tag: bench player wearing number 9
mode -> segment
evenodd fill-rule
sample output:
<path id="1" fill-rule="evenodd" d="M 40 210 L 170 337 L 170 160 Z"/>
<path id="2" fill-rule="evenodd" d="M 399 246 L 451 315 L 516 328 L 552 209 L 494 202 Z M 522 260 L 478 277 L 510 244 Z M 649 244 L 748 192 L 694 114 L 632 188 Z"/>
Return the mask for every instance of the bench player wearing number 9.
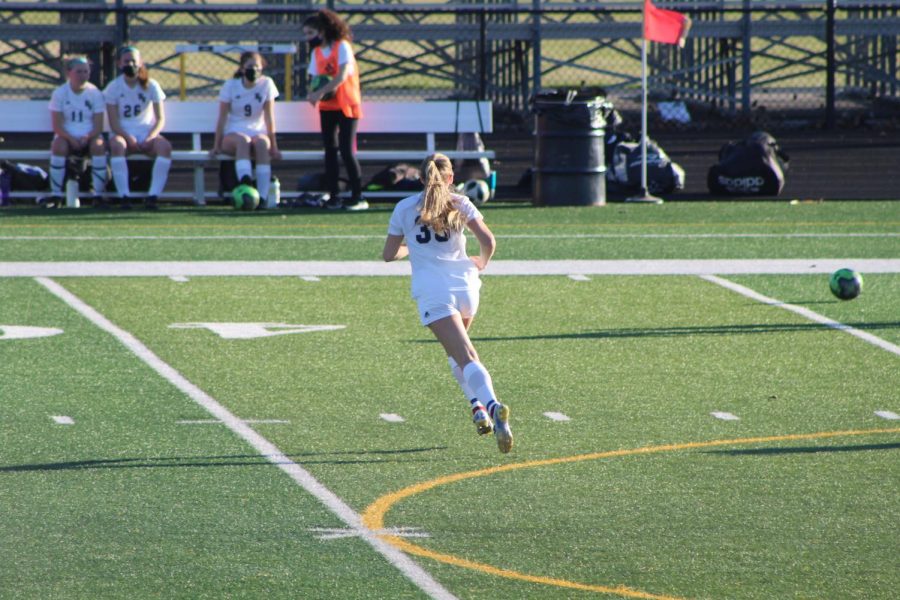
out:
<path id="1" fill-rule="evenodd" d="M 480 284 L 479 272 L 486 268 L 495 250 L 495 239 L 479 211 L 467 197 L 452 192 L 453 172 L 451 161 L 444 154 L 435 154 L 426 158 L 421 168 L 424 191 L 404 199 L 397 204 L 391 216 L 382 257 L 387 262 L 409 257 L 412 269 L 412 296 L 417 302 L 421 323 L 430 328 L 445 350 L 451 370 L 470 403 L 473 420 L 479 435 L 494 433 L 500 451 L 504 453 L 511 451 L 513 439 L 509 424 L 509 407 L 499 402 L 495 393 L 490 375 L 481 361 L 467 333 L 478 309 Z M 467 257 L 464 230 L 471 232 L 478 241 L 480 252 L 478 256 Z"/>
<path id="2" fill-rule="evenodd" d="M 260 198 L 267 198 L 272 177 L 271 160 L 282 158 L 276 139 L 276 125 L 273 104 L 279 93 L 272 79 L 262 74 L 266 62 L 258 52 L 243 52 L 240 57 L 240 67 L 235 73 L 233 78 L 226 81 L 219 94 L 219 112 L 213 148 L 210 152 L 212 157 L 222 153 L 234 156 L 236 176 L 239 184 L 253 185 L 251 154 L 256 162 L 256 185 Z"/>

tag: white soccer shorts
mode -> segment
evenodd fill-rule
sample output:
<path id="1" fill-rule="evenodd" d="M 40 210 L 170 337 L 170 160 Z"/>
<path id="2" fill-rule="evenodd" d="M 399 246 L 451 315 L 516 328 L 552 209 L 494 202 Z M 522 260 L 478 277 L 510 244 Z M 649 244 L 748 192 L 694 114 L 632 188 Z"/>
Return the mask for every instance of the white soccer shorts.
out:
<path id="1" fill-rule="evenodd" d="M 460 314 L 461 318 L 471 318 L 475 316 L 479 307 L 480 294 L 478 290 L 457 290 L 453 291 L 445 291 L 423 295 L 416 299 L 421 323 L 425 326 L 456 313 Z"/>

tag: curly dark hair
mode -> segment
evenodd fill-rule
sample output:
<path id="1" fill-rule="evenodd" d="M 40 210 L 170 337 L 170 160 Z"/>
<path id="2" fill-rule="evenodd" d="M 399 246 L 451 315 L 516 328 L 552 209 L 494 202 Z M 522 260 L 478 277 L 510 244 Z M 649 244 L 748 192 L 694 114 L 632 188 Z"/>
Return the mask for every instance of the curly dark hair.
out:
<path id="1" fill-rule="evenodd" d="M 321 9 L 308 18 L 303 22 L 303 26 L 307 26 L 322 32 L 326 40 L 333 42 L 346 40 L 347 41 L 352 41 L 352 34 L 350 28 L 344 20 L 336 13 L 327 9 Z"/>

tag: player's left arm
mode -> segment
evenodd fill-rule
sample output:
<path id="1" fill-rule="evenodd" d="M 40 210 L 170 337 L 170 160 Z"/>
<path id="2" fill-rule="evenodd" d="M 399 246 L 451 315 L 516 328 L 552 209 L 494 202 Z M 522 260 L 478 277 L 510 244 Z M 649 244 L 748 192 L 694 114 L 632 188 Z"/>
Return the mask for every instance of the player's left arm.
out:
<path id="1" fill-rule="evenodd" d="M 270 142 L 270 157 L 276 159 L 281 159 L 282 154 L 278 147 L 276 135 L 276 125 L 274 113 L 274 101 L 271 99 L 267 99 L 263 106 L 263 114 L 267 132 Z"/>
<path id="2" fill-rule="evenodd" d="M 166 121 L 164 105 L 162 101 L 152 101 L 152 106 L 156 120 L 155 124 L 148 134 L 146 139 L 149 141 L 154 139 L 159 136 L 165 126 Z"/>
<path id="3" fill-rule="evenodd" d="M 105 109 L 103 112 L 94 112 L 92 116 L 92 128 L 90 132 L 87 137 L 88 140 L 92 140 L 102 134 L 104 125 L 104 121 Z"/>

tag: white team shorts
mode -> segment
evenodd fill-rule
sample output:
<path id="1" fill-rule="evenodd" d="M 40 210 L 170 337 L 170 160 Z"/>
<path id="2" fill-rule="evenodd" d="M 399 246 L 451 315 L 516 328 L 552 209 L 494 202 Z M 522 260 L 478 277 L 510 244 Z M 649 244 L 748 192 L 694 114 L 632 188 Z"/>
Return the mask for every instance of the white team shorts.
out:
<path id="1" fill-rule="evenodd" d="M 456 313 L 463 318 L 470 318 L 476 315 L 478 308 L 480 296 L 479 290 L 463 290 L 445 291 L 439 292 L 434 292 L 422 295 L 416 299 L 421 323 L 425 326 Z"/>
<path id="2" fill-rule="evenodd" d="M 142 143 L 146 140 L 148 135 L 152 128 L 152 125 L 142 126 L 135 126 L 131 126 L 123 127 L 124 131 L 135 138 L 138 144 Z"/>
<path id="3" fill-rule="evenodd" d="M 267 130 L 263 129 L 261 130 L 254 128 L 253 125 L 237 123 L 227 124 L 223 135 L 228 135 L 234 133 L 243 134 L 252 139 L 257 136 L 263 135 L 267 135 Z"/>

